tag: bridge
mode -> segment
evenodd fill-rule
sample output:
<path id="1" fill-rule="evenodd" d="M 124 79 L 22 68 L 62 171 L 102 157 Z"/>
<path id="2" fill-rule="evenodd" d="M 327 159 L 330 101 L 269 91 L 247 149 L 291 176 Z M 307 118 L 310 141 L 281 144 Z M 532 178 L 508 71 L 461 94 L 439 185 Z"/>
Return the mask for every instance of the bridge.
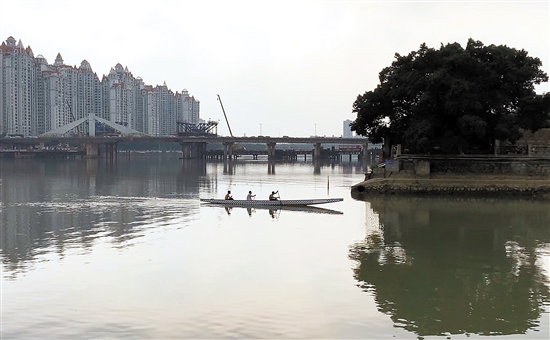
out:
<path id="1" fill-rule="evenodd" d="M 233 159 L 235 155 L 234 145 L 238 143 L 243 145 L 250 144 L 265 144 L 267 152 L 268 159 L 275 159 L 275 148 L 277 144 L 311 144 L 313 148 L 312 153 L 314 158 L 321 158 L 322 144 L 353 145 L 362 145 L 362 152 L 359 157 L 366 156 L 368 143 L 367 138 L 317 137 L 274 137 L 266 136 L 236 137 L 212 135 L 192 136 L 175 136 L 155 137 L 131 134 L 133 135 L 107 136 L 59 136 L 43 135 L 35 137 L 20 137 L 0 138 L 0 149 L 37 147 L 42 149 L 45 143 L 78 144 L 85 150 L 86 157 L 91 158 L 99 156 L 100 145 L 105 147 L 105 157 L 116 157 L 117 144 L 123 142 L 180 143 L 182 150 L 183 159 L 206 158 L 206 146 L 211 143 L 223 144 L 223 160 Z"/>
<path id="2" fill-rule="evenodd" d="M 291 144 L 313 144 L 313 159 L 322 157 L 322 144 L 355 145 L 362 145 L 362 152 L 358 157 L 367 156 L 367 138 L 315 137 L 291 137 L 285 136 L 281 137 L 259 136 L 248 137 L 220 136 L 210 131 L 217 126 L 217 122 L 208 122 L 201 131 L 206 133 L 190 134 L 189 126 L 178 122 L 177 135 L 161 137 L 153 137 L 119 124 L 97 117 L 94 112 L 89 115 L 35 137 L 26 137 L 19 135 L 12 135 L 5 138 L 0 138 L 0 150 L 28 148 L 43 150 L 45 143 L 79 144 L 87 157 L 91 158 L 100 156 L 100 145 L 105 148 L 105 156 L 111 158 L 116 157 L 118 143 L 123 142 L 177 143 L 181 144 L 183 159 L 200 158 L 207 158 L 206 147 L 208 143 L 221 143 L 223 147 L 223 160 L 234 159 L 234 143 L 245 144 L 256 144 L 261 143 L 266 144 L 266 152 L 269 160 L 276 158 L 275 148 L 278 143 Z M 118 132 L 114 134 L 98 136 L 96 134 L 96 122 Z M 84 131 L 88 131 L 87 135 L 75 135 L 74 131 L 78 131 L 81 125 Z M 184 131 L 179 131 L 182 125 Z"/>

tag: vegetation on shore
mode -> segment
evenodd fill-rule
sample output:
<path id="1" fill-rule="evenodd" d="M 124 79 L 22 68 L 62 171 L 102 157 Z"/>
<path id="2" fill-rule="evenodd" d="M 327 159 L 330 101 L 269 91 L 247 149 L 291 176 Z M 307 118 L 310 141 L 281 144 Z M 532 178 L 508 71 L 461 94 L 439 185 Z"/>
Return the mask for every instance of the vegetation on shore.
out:
<path id="1" fill-rule="evenodd" d="M 353 105 L 353 112 L 358 115 L 350 128 L 358 134 L 365 136 L 375 143 L 400 144 L 411 153 L 428 153 L 436 149 L 447 154 L 455 154 L 472 150 L 492 150 L 495 140 L 514 142 L 521 138 L 521 130 L 534 131 L 550 126 L 550 93 L 536 94 L 534 86 L 548 81 L 548 75 L 541 70 L 542 63 L 539 58 L 529 56 L 527 51 L 519 50 L 502 45 L 485 46 L 482 42 L 469 39 L 464 49 L 459 43 L 447 44 L 435 49 L 422 44 L 418 50 L 403 56 L 396 53 L 394 62 L 379 73 L 380 84 L 373 90 L 358 96 Z"/>

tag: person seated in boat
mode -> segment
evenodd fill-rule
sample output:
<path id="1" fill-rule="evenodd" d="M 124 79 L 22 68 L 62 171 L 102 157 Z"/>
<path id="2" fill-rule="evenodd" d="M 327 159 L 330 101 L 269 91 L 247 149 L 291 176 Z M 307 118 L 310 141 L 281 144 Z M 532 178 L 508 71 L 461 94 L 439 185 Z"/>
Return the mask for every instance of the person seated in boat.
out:
<path id="1" fill-rule="evenodd" d="M 225 196 L 225 200 L 233 200 L 232 196 L 231 195 L 231 191 L 228 191 L 226 195 Z"/>
<path id="2" fill-rule="evenodd" d="M 274 192 L 276 191 L 272 191 L 272 192 L 269 196 L 269 200 L 272 201 L 278 200 L 280 198 L 277 196 L 274 195 L 279 193 L 277 192 L 279 191 Z"/>
<path id="3" fill-rule="evenodd" d="M 253 198 L 257 197 L 255 196 L 257 195 L 253 194 L 252 193 L 250 190 L 246 198 L 248 200 L 253 200 Z"/>

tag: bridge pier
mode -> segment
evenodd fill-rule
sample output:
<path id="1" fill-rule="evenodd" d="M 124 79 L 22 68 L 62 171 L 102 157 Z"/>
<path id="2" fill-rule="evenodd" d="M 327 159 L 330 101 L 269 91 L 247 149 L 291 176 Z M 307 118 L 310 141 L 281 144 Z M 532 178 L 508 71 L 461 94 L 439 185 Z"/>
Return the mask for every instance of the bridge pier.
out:
<path id="1" fill-rule="evenodd" d="M 366 160 L 369 158 L 369 154 L 371 154 L 373 153 L 368 150 L 368 144 L 366 141 L 362 146 L 362 152 L 359 153 L 358 157 L 358 161 Z"/>
<path id="2" fill-rule="evenodd" d="M 223 174 L 227 174 L 232 175 L 234 174 L 234 165 L 232 161 L 230 160 L 226 160 L 223 162 L 224 164 Z"/>
<path id="3" fill-rule="evenodd" d="M 207 143 L 197 142 L 180 142 L 180 144 L 182 148 L 182 158 L 185 159 L 201 159 L 205 158 L 206 144 Z"/>
<path id="4" fill-rule="evenodd" d="M 315 143 L 314 145 L 313 156 L 313 160 L 316 161 L 321 159 L 322 144 L 320 143 Z"/>
<path id="5" fill-rule="evenodd" d="M 86 154 L 86 158 L 97 158 L 99 155 L 99 144 L 93 143 L 86 143 L 85 146 Z"/>
<path id="6" fill-rule="evenodd" d="M 233 158 L 233 150 L 234 142 L 224 142 L 223 145 L 224 151 L 223 160 L 225 161 L 234 159 Z"/>
<path id="7" fill-rule="evenodd" d="M 275 175 L 275 162 L 271 161 L 268 161 L 268 174 L 273 175 Z"/>
<path id="8" fill-rule="evenodd" d="M 101 143 L 93 142 L 84 142 L 83 146 L 85 150 L 85 158 L 98 158 L 100 155 L 100 146 L 104 144 L 105 152 L 105 157 L 108 159 L 114 159 L 117 157 L 118 149 L 118 143 L 116 142 Z"/>
<path id="9" fill-rule="evenodd" d="M 117 147 L 117 143 L 115 142 L 113 143 L 106 143 L 105 146 L 105 157 L 109 159 L 115 159 L 117 156 L 117 151 L 118 153 Z"/>
<path id="10" fill-rule="evenodd" d="M 185 159 L 191 159 L 192 157 L 191 143 L 180 143 L 182 150 L 182 158 Z"/>
<path id="11" fill-rule="evenodd" d="M 319 175 L 321 172 L 322 161 L 319 159 L 314 159 L 313 161 L 314 171 L 313 171 L 315 175 Z"/>
<path id="12" fill-rule="evenodd" d="M 268 142 L 267 145 L 268 156 L 268 160 L 274 160 L 276 157 L 275 153 L 275 149 L 276 143 L 274 142 Z"/>

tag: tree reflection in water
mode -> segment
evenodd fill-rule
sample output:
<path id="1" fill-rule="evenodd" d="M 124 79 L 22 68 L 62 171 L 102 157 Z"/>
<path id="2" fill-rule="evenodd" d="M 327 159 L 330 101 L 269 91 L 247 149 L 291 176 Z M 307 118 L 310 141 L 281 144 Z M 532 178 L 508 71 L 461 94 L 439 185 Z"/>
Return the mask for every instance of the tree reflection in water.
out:
<path id="1" fill-rule="evenodd" d="M 549 280 L 541 265 L 540 258 L 542 251 L 548 255 L 550 215 L 547 202 L 482 200 L 463 200 L 436 198 L 409 198 L 386 197 L 364 199 L 371 204 L 371 212 L 378 215 L 376 224 L 365 240 L 350 247 L 349 257 L 358 262 L 353 274 L 362 289 L 374 295 L 380 312 L 388 314 L 396 325 L 421 336 L 451 334 L 508 335 L 525 333 L 531 329 L 536 329 L 542 315 L 550 300 Z"/>

